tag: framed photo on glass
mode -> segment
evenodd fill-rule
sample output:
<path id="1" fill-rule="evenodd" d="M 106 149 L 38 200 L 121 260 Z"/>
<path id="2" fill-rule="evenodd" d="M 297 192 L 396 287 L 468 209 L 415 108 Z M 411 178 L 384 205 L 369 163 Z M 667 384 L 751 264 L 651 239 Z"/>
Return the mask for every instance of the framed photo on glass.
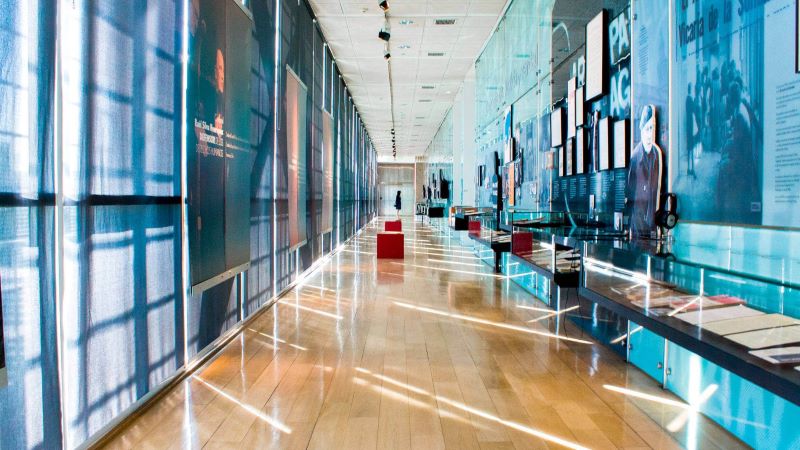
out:
<path id="1" fill-rule="evenodd" d="M 611 158 L 611 122 L 609 117 L 601 118 L 598 124 L 598 136 L 599 170 L 601 171 L 610 169 L 612 161 Z"/>

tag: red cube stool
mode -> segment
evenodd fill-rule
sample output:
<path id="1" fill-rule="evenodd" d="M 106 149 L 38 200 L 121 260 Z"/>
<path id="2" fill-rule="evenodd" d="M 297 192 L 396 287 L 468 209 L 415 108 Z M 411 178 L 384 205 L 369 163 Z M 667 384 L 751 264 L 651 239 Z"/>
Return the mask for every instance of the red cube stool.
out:
<path id="1" fill-rule="evenodd" d="M 396 232 L 377 233 L 377 258 L 386 259 L 404 259 L 404 234 Z"/>
<path id="2" fill-rule="evenodd" d="M 395 221 L 386 221 L 385 224 L 385 231 L 388 232 L 402 232 L 402 223 L 399 219 Z"/>
<path id="3" fill-rule="evenodd" d="M 468 231 L 469 235 L 474 236 L 480 236 L 481 232 L 481 222 L 479 221 L 470 221 L 468 224 Z"/>

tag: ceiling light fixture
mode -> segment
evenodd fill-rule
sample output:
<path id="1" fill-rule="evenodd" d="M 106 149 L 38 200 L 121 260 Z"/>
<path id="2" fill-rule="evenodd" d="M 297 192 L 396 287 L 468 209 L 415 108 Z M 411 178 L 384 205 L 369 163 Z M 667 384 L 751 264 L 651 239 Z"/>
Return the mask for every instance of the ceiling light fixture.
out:
<path id="1" fill-rule="evenodd" d="M 389 7 L 388 2 L 385 0 L 384 0 L 379 3 L 379 7 L 385 12 L 386 11 L 388 11 Z"/>

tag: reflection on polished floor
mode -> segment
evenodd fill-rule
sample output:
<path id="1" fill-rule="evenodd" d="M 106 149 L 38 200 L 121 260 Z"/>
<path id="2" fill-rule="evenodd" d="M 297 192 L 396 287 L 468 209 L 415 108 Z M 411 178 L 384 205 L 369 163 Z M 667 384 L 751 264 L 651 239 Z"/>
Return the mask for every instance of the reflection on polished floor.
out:
<path id="1" fill-rule="evenodd" d="M 672 448 L 731 449 L 745 446 L 695 411 L 695 407 L 661 390 L 655 382 L 585 335 L 507 279 L 495 275 L 454 238 L 448 238 L 431 227 L 406 220 L 406 260 L 375 260 L 375 235 L 383 222 L 375 221 L 315 273 L 253 321 L 217 355 L 111 440 L 109 448 L 297 448 L 332 449 L 444 448 L 461 449 L 586 448 Z"/>

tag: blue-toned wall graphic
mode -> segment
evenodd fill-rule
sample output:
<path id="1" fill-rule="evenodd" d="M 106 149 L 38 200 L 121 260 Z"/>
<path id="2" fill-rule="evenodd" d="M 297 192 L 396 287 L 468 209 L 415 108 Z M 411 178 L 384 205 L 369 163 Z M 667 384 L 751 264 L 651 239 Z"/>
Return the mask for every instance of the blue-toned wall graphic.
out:
<path id="1" fill-rule="evenodd" d="M 671 176 L 673 189 L 681 198 L 681 212 L 685 219 L 709 222 L 796 227 L 800 202 L 800 117 L 793 113 L 800 107 L 800 78 L 794 67 L 795 42 L 785 32 L 796 27 L 796 1 L 778 0 L 738 2 L 727 0 L 703 0 L 686 4 L 678 2 L 674 15 L 676 35 L 673 45 L 674 59 L 672 78 L 674 120 L 671 135 L 674 150 Z"/>

